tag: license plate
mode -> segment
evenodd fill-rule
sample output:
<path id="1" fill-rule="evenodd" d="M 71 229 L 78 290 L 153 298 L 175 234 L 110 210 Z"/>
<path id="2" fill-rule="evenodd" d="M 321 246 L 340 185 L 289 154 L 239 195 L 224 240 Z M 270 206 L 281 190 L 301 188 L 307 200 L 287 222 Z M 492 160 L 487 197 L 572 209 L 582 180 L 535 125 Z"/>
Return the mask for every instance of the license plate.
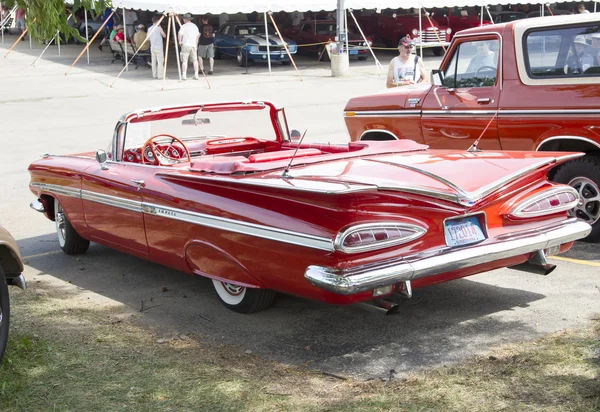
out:
<path id="1" fill-rule="evenodd" d="M 485 240 L 486 236 L 480 225 L 479 219 L 475 216 L 471 216 L 469 217 L 446 220 L 444 226 L 444 231 L 446 243 L 449 246 L 463 246 L 479 242 Z"/>
<path id="2" fill-rule="evenodd" d="M 358 50 L 354 50 L 350 49 L 349 52 L 350 55 L 354 55 L 358 54 Z"/>

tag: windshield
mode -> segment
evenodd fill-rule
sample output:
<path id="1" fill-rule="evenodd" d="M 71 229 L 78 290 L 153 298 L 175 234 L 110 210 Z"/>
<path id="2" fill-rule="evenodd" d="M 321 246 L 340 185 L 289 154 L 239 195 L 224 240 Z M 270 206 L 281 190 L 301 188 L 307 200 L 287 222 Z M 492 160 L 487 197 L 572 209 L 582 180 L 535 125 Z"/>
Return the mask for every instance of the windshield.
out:
<path id="1" fill-rule="evenodd" d="M 334 23 L 317 23 L 316 26 L 316 34 L 335 34 L 336 32 L 336 24 Z"/>
<path id="2" fill-rule="evenodd" d="M 140 147 L 151 137 L 162 134 L 172 135 L 184 141 L 201 140 L 216 138 L 229 138 L 250 137 L 263 140 L 277 141 L 277 135 L 271 119 L 269 106 L 254 110 L 233 110 L 219 111 L 199 110 L 195 113 L 187 114 L 185 116 L 166 119 L 129 123 L 127 127 L 125 143 L 125 149 Z"/>
<path id="3" fill-rule="evenodd" d="M 235 35 L 254 35 L 265 34 L 265 24 L 258 24 L 256 25 L 242 25 L 236 26 L 235 31 Z M 268 27 L 269 33 L 273 34 L 277 31 L 270 25 Z"/>

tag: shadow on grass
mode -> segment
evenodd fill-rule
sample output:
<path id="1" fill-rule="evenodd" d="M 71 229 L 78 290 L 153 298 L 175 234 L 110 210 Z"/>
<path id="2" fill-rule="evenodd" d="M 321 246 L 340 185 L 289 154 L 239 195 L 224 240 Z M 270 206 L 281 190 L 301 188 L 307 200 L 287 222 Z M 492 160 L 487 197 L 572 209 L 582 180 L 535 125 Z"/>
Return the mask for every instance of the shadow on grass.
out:
<path id="1" fill-rule="evenodd" d="M 60 410 L 235 411 L 244 410 L 267 411 L 280 410 L 377 411 L 468 410 L 477 411 L 502 410 L 574 410 L 598 410 L 600 403 L 598 380 L 600 369 L 598 362 L 598 329 L 570 335 L 565 333 L 497 353 L 495 358 L 480 358 L 452 367 L 442 367 L 385 383 L 378 380 L 367 382 L 343 381 L 264 360 L 252 354 L 243 354 L 228 347 L 209 344 L 196 336 L 178 336 L 159 344 L 153 334 L 129 321 L 132 313 L 127 307 L 86 304 L 85 299 L 78 299 L 76 288 L 65 285 L 51 295 L 37 290 L 13 293 L 13 324 L 11 341 L 0 371 L 0 411 Z"/>
<path id="2" fill-rule="evenodd" d="M 529 339 L 537 334 L 530 326 L 518 321 L 505 321 L 487 316 L 498 312 L 528 306 L 531 302 L 545 298 L 540 294 L 515 289 L 499 287 L 463 279 L 418 290 L 413 299 L 401 302 L 399 314 L 386 317 L 354 307 L 337 307 L 281 294 L 270 310 L 247 316 L 228 311 L 217 300 L 210 280 L 181 273 L 92 243 L 88 253 L 74 257 L 59 253 L 34 257 L 28 260 L 28 265 L 41 273 L 28 275 L 30 282 L 42 281 L 49 275 L 121 303 L 140 314 L 138 321 L 163 333 L 191 333 L 214 343 L 228 343 L 270 359 L 298 365 L 307 364 L 314 368 L 365 378 L 387 376 L 392 369 L 400 374 L 417 369 L 452 362 L 506 340 Z M 24 256 L 60 249 L 52 234 L 19 241 Z M 64 298 L 73 298 L 69 293 Z"/>

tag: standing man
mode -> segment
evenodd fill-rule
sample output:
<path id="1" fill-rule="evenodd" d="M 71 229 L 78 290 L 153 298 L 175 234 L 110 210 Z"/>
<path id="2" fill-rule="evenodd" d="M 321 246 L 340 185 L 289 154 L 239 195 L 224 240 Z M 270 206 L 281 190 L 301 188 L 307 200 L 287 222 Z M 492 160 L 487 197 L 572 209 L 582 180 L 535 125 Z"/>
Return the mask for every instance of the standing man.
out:
<path id="1" fill-rule="evenodd" d="M 124 20 L 126 25 L 125 30 L 125 37 L 131 40 L 132 40 L 135 32 L 134 31 L 134 24 L 138 19 L 137 13 L 133 10 L 127 9 L 125 9 L 124 14 Z"/>
<path id="2" fill-rule="evenodd" d="M 390 61 L 386 84 L 387 88 L 409 85 L 426 81 L 424 65 L 419 56 L 411 54 L 412 42 L 409 37 L 403 37 L 398 47 L 399 51 L 399 55 Z"/>
<path id="3" fill-rule="evenodd" d="M 148 30 L 147 35 L 149 38 L 151 49 L 151 54 L 152 74 L 154 79 L 162 79 L 162 75 L 164 68 L 164 48 L 163 39 L 167 37 L 162 27 L 158 23 L 160 19 L 158 16 L 153 16 L 152 21 L 153 25 Z"/>
<path id="4" fill-rule="evenodd" d="M 214 62 L 214 46 L 215 34 L 212 26 L 208 22 L 208 17 L 206 16 L 201 17 L 202 24 L 200 27 L 200 40 L 198 50 L 198 59 L 201 71 L 204 72 L 203 61 L 204 57 L 205 58 L 209 59 L 210 69 L 208 72 L 209 76 L 213 74 Z"/>
<path id="5" fill-rule="evenodd" d="M 22 8 L 18 8 L 16 11 L 15 17 L 16 21 L 15 25 L 20 36 L 21 33 L 22 34 L 25 29 L 25 15 L 26 11 Z M 21 40 L 25 40 L 24 36 Z"/>
<path id="6" fill-rule="evenodd" d="M 192 61 L 194 69 L 194 79 L 198 80 L 198 66 L 197 49 L 200 33 L 198 28 L 192 21 L 192 15 L 188 13 L 183 16 L 184 23 L 179 30 L 178 39 L 181 47 L 182 67 L 182 79 L 186 80 L 188 60 Z"/>

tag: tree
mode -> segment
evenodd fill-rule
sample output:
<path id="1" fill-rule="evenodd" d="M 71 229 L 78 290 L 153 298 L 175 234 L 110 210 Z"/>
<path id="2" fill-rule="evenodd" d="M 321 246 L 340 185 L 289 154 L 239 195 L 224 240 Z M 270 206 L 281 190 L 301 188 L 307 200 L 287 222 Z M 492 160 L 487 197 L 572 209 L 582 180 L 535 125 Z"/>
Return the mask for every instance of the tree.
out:
<path id="1" fill-rule="evenodd" d="M 111 7 L 111 0 L 73 0 L 72 12 L 76 27 L 68 26 L 67 21 L 70 13 L 67 10 L 67 6 L 64 0 L 6 0 L 6 4 L 10 9 L 15 5 L 26 10 L 26 20 L 28 31 L 32 38 L 39 41 L 52 39 L 56 35 L 57 30 L 64 35 L 67 40 L 72 36 L 77 38 L 81 41 L 86 41 L 80 35 L 77 29 L 81 22 L 76 17 L 77 12 L 86 10 L 94 17 L 100 15 L 105 11 L 106 7 Z"/>

